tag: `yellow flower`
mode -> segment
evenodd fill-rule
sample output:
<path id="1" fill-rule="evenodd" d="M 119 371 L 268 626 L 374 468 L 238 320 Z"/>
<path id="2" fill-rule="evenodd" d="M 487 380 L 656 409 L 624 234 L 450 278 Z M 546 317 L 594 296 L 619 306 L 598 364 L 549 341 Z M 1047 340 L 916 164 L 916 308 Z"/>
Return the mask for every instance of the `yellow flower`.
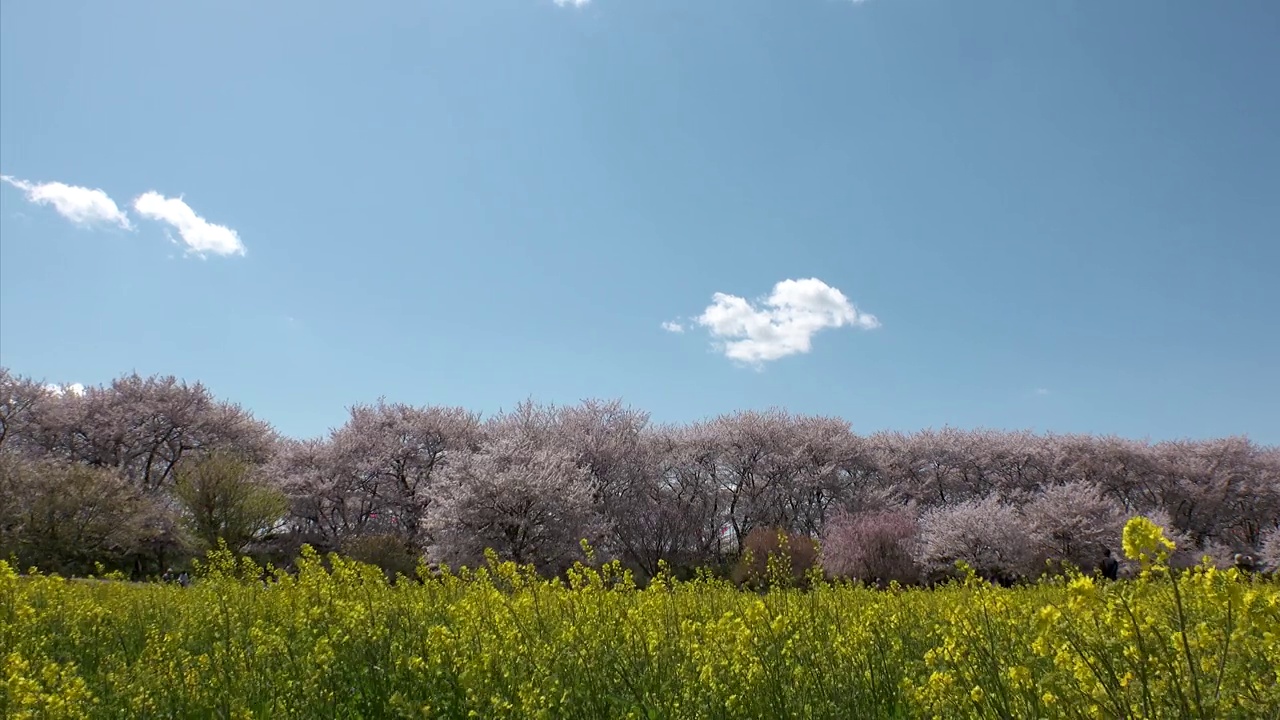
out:
<path id="1" fill-rule="evenodd" d="M 1175 549 L 1175 544 L 1166 538 L 1161 527 L 1146 517 L 1136 516 L 1128 521 L 1124 527 L 1122 537 L 1122 543 L 1125 554 L 1129 559 L 1141 561 L 1144 565 L 1154 560 L 1162 559 Z"/>

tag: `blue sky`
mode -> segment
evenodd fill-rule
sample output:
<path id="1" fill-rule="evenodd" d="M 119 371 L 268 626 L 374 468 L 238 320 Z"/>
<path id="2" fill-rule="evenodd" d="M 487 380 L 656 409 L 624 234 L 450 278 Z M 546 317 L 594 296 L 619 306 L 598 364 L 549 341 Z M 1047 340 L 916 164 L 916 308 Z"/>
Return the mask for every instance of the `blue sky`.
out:
<path id="1" fill-rule="evenodd" d="M 1280 42 L 1280 5 L 1271 0 L 1083 2 L 933 0 L 592 0 L 576 7 L 543 0 L 93 2 L 87 0 L 0 4 L 0 248 L 0 364 L 51 382 L 101 383 L 129 370 L 198 379 L 294 436 L 314 436 L 343 421 L 346 405 L 378 398 L 497 411 L 527 397 L 554 402 L 617 396 L 665 421 L 686 421 L 737 409 L 773 407 L 847 417 L 858 432 L 949 426 L 1110 433 L 1155 439 L 1243 434 L 1280 444 Z"/>

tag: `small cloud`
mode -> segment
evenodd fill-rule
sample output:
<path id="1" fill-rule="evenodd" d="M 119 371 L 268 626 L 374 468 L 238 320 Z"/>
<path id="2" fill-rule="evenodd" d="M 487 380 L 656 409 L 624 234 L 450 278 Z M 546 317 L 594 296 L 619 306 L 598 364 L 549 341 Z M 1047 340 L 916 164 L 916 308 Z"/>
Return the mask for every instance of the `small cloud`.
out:
<path id="1" fill-rule="evenodd" d="M 24 192 L 28 201 L 35 204 L 52 206 L 57 213 L 73 223 L 84 226 L 99 224 L 112 224 L 128 231 L 132 226 L 127 216 L 103 190 L 69 185 L 59 182 L 36 183 L 6 175 L 0 175 L 0 180 Z"/>
<path id="2" fill-rule="evenodd" d="M 82 396 L 85 392 L 85 386 L 80 383 L 71 383 L 62 385 L 52 384 L 46 384 L 44 387 L 45 390 L 56 397 L 61 397 L 67 394 L 78 396 Z"/>
<path id="3" fill-rule="evenodd" d="M 583 7 L 590 3 L 591 0 L 554 0 L 555 4 L 560 7 Z"/>
<path id="4" fill-rule="evenodd" d="M 782 280 L 775 285 L 771 294 L 755 305 L 744 298 L 724 293 L 715 293 L 711 303 L 694 322 L 708 329 L 712 337 L 718 341 L 717 346 L 728 358 L 756 366 L 791 355 L 810 352 L 813 336 L 824 329 L 850 326 L 870 330 L 881 326 L 875 315 L 859 312 L 842 292 L 815 278 Z"/>
<path id="5" fill-rule="evenodd" d="M 666 321 L 661 324 L 661 328 L 667 332 L 676 333 L 683 333 L 685 329 L 684 325 L 678 322 L 670 321 Z"/>
<path id="6" fill-rule="evenodd" d="M 201 217 L 181 198 L 167 198 L 153 191 L 148 191 L 134 200 L 134 209 L 144 217 L 166 223 L 177 230 L 182 242 L 190 251 L 200 255 L 211 253 L 222 256 L 245 255 L 246 248 L 235 231 L 225 226 L 211 223 Z"/>
<path id="7" fill-rule="evenodd" d="M 1038 396 L 1046 396 L 1050 394 L 1050 390 L 1046 388 L 1040 387 L 1034 390 L 1034 394 Z"/>

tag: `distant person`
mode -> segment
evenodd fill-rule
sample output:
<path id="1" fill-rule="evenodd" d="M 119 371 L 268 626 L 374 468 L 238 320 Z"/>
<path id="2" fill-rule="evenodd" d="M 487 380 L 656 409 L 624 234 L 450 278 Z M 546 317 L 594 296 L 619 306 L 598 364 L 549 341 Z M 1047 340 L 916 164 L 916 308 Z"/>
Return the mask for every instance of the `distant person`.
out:
<path id="1" fill-rule="evenodd" d="M 1256 563 L 1251 555 L 1239 553 L 1234 554 L 1234 567 L 1244 573 L 1253 573 L 1256 569 Z"/>
<path id="2" fill-rule="evenodd" d="M 1109 548 L 1103 547 L 1103 559 L 1101 563 L 1101 568 L 1102 574 L 1105 578 L 1113 581 L 1118 579 L 1119 563 L 1113 556 Z"/>
<path id="3" fill-rule="evenodd" d="M 178 576 L 177 580 L 179 585 L 183 587 L 189 586 L 190 582 L 190 578 L 188 573 L 184 569 Z"/>
<path id="4" fill-rule="evenodd" d="M 168 568 L 162 573 L 161 580 L 164 583 L 171 583 L 174 579 L 173 570 L 172 568 Z"/>

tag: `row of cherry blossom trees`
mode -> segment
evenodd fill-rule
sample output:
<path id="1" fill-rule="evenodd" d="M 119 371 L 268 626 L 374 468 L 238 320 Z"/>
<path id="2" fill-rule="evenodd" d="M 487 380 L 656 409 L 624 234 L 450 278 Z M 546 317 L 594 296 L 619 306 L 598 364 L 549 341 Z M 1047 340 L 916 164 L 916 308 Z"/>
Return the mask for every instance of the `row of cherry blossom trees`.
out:
<path id="1" fill-rule="evenodd" d="M 741 539 L 766 532 L 820 539 L 821 561 L 828 572 L 871 580 L 911 581 L 945 574 L 961 559 L 989 577 L 1031 576 L 1059 562 L 1088 567 L 1100 561 L 1104 547 L 1119 548 L 1120 527 L 1135 513 L 1154 517 L 1178 538 L 1184 562 L 1208 554 L 1226 561 L 1237 552 L 1270 557 L 1280 550 L 1280 450 L 1239 438 L 1151 443 L 1121 438 L 952 429 L 858 435 L 844 419 L 747 410 L 685 425 L 662 425 L 617 401 L 548 406 L 526 402 L 487 419 L 460 408 L 410 406 L 382 401 L 352 407 L 345 423 L 319 439 L 285 439 L 242 407 L 216 398 L 202 384 L 133 375 L 79 391 L 45 385 L 0 369 L 0 553 L 22 553 L 53 566 L 72 547 L 93 547 L 66 568 L 81 568 L 94 557 L 151 569 L 193 549 L 192 537 L 237 536 L 242 547 L 286 559 L 303 542 L 407 569 L 421 557 L 454 565 L 481 563 L 485 550 L 556 573 L 582 557 L 580 540 L 591 542 L 598 557 L 617 557 L 646 576 L 665 563 L 678 568 L 721 566 L 739 559 Z M 248 497 L 255 498 L 256 513 L 230 507 Z M 262 493 L 279 493 L 279 505 Z"/>

